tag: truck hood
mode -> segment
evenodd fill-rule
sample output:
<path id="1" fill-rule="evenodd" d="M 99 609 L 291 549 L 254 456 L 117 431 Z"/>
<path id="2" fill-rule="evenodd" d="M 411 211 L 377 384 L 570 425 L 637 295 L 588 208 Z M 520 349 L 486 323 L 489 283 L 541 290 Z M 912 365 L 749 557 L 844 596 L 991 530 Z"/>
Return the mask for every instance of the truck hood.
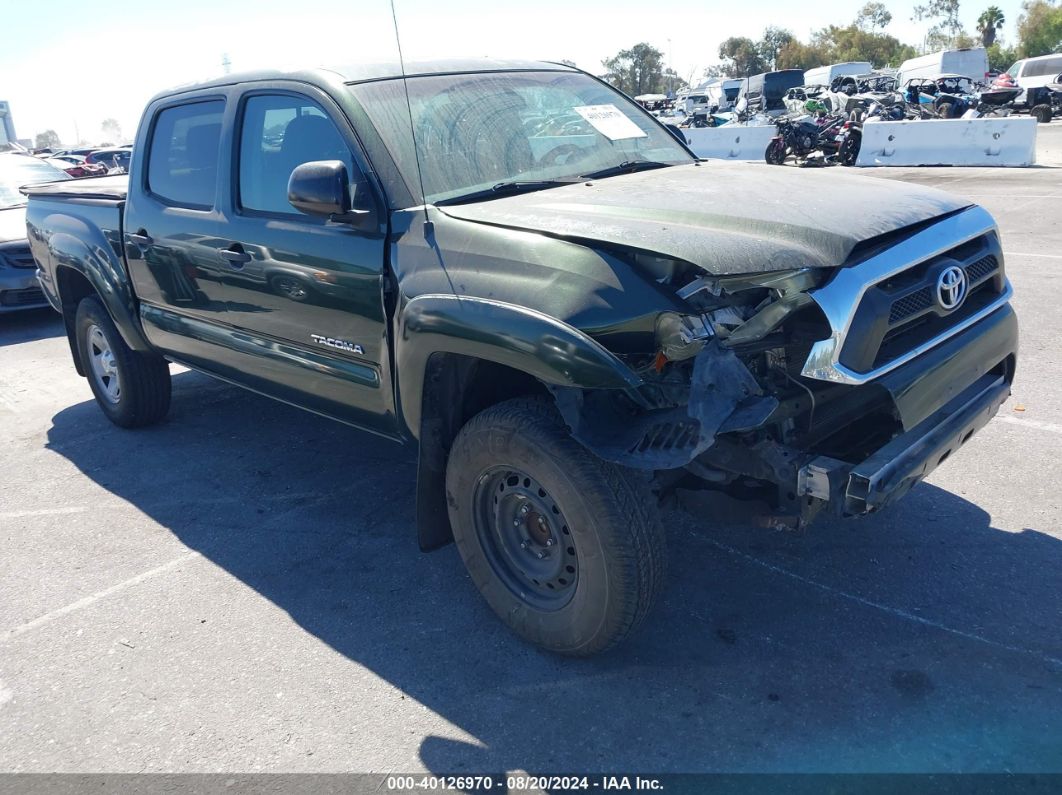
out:
<path id="1" fill-rule="evenodd" d="M 27 238 L 26 219 L 26 206 L 19 206 L 0 210 L 0 243 L 5 243 L 17 240 L 23 240 Z"/>
<path id="2" fill-rule="evenodd" d="M 525 230 L 580 242 L 647 251 L 692 263 L 712 274 L 754 273 L 800 267 L 832 268 L 844 264 L 857 244 L 965 208 L 970 203 L 943 192 L 896 181 L 847 175 L 836 169 L 794 169 L 756 164 L 708 163 L 651 170 L 476 203 L 439 207 L 444 214 L 469 221 Z"/>

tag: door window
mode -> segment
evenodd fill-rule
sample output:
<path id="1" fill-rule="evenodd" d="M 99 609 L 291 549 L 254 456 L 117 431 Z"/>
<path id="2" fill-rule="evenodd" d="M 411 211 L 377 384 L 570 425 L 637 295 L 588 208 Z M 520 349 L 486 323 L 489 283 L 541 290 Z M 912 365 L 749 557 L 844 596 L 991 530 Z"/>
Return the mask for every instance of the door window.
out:
<path id="1" fill-rule="evenodd" d="M 166 108 L 158 114 L 150 143 L 147 172 L 149 192 L 170 204 L 198 209 L 209 209 L 213 206 L 217 180 L 219 147 L 224 101 L 214 100 Z"/>
<path id="2" fill-rule="evenodd" d="M 339 160 L 345 163 L 352 187 L 357 181 L 350 150 L 339 131 L 320 106 L 308 98 L 289 95 L 257 95 L 249 98 L 244 105 L 239 158 L 239 201 L 242 209 L 272 213 L 298 214 L 288 201 L 287 185 L 291 173 L 299 165 L 310 161 Z"/>

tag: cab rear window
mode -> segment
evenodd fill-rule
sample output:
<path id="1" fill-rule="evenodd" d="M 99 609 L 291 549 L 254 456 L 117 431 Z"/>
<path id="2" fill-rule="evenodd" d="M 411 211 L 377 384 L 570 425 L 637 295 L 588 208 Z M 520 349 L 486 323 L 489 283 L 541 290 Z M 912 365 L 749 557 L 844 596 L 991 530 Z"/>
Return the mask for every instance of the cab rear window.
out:
<path id="1" fill-rule="evenodd" d="M 221 127 L 224 102 L 219 99 L 165 108 L 157 115 L 150 144 L 147 168 L 148 192 L 169 204 L 197 209 L 209 209 L 213 207 L 216 190 Z"/>

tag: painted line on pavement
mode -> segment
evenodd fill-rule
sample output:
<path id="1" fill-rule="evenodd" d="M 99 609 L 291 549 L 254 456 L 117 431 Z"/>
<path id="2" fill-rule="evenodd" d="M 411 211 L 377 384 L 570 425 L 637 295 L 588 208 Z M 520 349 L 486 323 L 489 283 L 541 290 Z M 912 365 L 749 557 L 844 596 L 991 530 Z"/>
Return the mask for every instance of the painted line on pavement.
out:
<path id="1" fill-rule="evenodd" d="M 69 614 L 91 605 L 109 596 L 136 585 L 177 567 L 184 563 L 201 556 L 200 552 L 190 551 L 170 561 L 96 593 L 85 597 L 65 606 L 45 614 L 5 632 L 0 637 L 0 642 L 8 641 L 34 629 Z"/>
<path id="2" fill-rule="evenodd" d="M 1024 426 L 1030 428 L 1054 433 L 1058 434 L 1062 434 L 1062 425 L 1029 419 L 1024 419 L 1011 416 L 996 416 L 996 420 L 1013 425 Z"/>

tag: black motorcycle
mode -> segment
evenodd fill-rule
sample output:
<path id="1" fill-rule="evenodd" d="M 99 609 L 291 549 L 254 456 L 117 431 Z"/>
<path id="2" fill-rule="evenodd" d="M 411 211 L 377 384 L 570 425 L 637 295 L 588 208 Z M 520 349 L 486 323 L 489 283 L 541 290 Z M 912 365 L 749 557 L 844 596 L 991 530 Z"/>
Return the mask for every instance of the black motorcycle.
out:
<path id="1" fill-rule="evenodd" d="M 845 116 L 838 115 L 821 118 L 807 117 L 794 118 L 784 116 L 774 120 L 779 132 L 769 143 L 765 152 L 765 159 L 768 164 L 781 165 L 791 156 L 799 163 L 805 163 L 812 154 L 822 152 L 825 163 L 836 157 L 844 137 L 841 131 L 846 120 Z"/>

